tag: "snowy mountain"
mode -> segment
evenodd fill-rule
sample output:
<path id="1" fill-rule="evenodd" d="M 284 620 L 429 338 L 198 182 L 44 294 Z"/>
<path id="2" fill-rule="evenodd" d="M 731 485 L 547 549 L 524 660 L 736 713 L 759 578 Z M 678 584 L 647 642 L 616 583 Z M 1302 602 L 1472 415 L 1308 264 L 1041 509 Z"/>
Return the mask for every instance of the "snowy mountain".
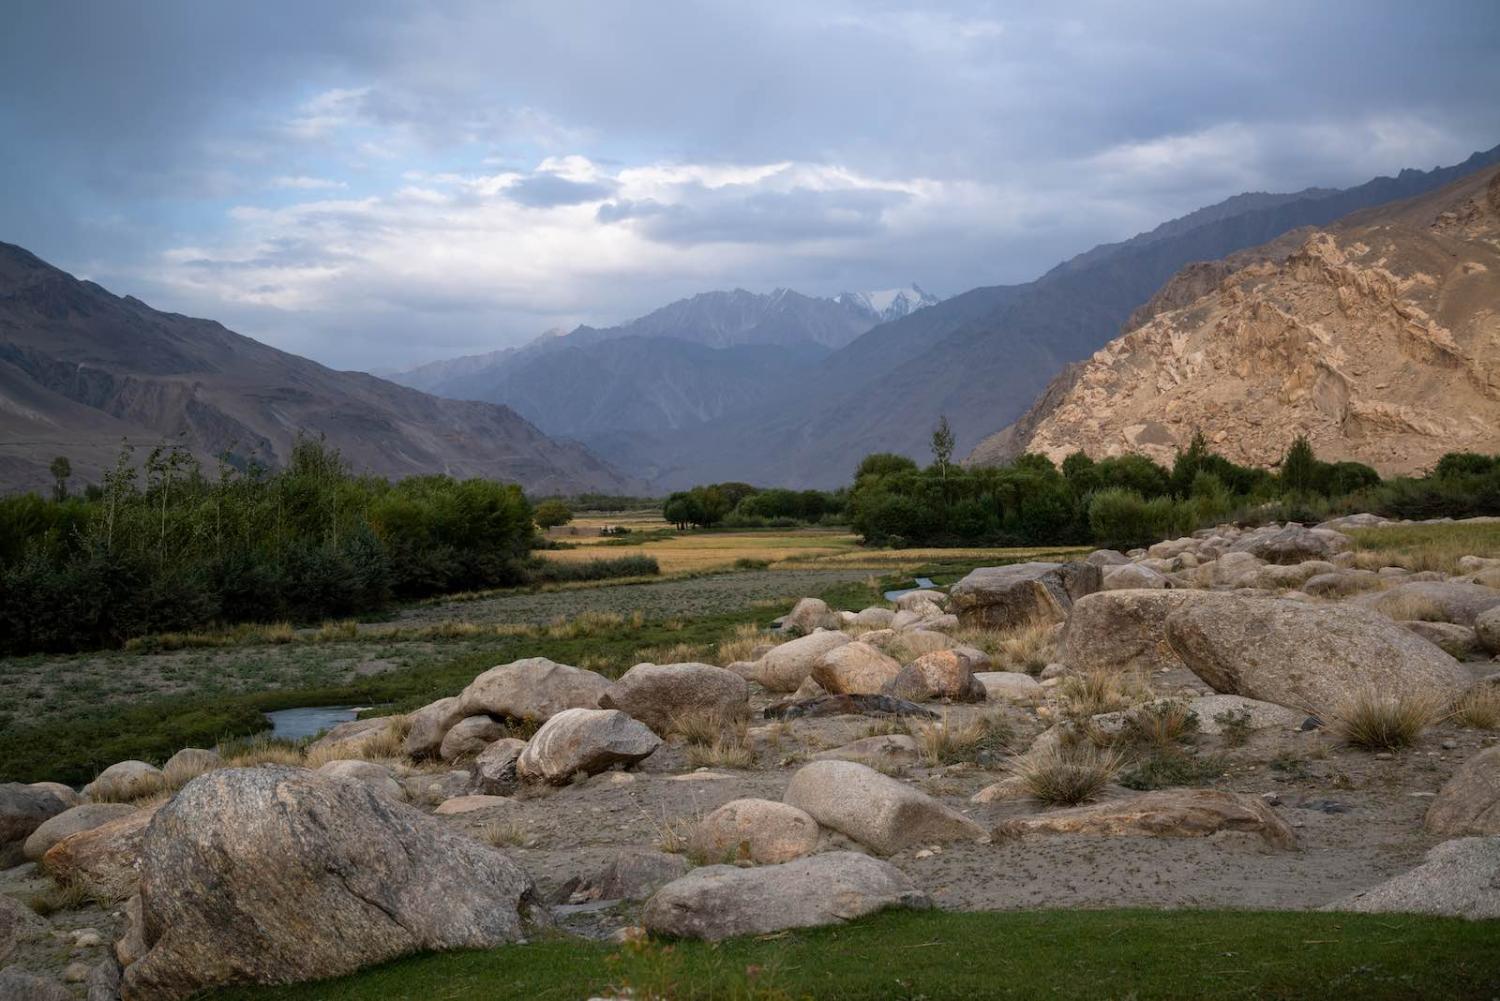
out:
<path id="1" fill-rule="evenodd" d="M 880 322 L 887 322 L 905 317 L 925 307 L 937 304 L 941 300 L 914 283 L 902 288 L 863 292 L 845 292 L 833 298 L 835 302 L 855 308 L 873 315 Z"/>

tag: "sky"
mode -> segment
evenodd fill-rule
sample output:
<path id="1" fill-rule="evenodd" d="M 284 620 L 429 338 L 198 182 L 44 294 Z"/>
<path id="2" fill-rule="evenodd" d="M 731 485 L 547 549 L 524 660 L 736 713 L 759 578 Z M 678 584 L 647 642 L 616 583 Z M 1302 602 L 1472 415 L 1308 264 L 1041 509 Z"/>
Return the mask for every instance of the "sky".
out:
<path id="1" fill-rule="evenodd" d="M 1500 142 L 1500 5 L 1492 0 L 1136 3 L 891 3 L 830 0 L 522 2 L 83 0 L 9 3 L 0 40 L 0 236 L 73 273 L 168 310 L 218 319 L 235 330 L 339 368 L 386 369 L 519 344 L 553 327 L 620 322 L 700 290 L 789 287 L 813 296 L 917 284 L 939 295 L 1034 278 L 1062 259 L 1243 191 L 1346 186 L 1408 167 L 1447 165 Z"/>

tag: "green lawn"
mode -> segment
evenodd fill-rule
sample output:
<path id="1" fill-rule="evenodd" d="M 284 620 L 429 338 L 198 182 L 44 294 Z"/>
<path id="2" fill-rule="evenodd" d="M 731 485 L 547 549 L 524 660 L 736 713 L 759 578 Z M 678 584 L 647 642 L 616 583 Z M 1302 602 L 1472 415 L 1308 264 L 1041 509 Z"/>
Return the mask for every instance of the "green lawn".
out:
<path id="1" fill-rule="evenodd" d="M 637 947 L 560 940 L 488 951 L 421 956 L 392 963 L 339 980 L 291 987 L 237 989 L 210 994 L 212 1001 L 497 1001 L 512 999 L 577 1001 L 602 988 L 632 986 L 637 996 L 682 999 L 985 999 L 1291 999 L 1492 999 L 1500 995 L 1500 923 L 1431 918 L 1297 913 L 1123 910 L 977 913 L 892 912 L 840 928 L 788 933 L 711 945 L 693 942 Z"/>

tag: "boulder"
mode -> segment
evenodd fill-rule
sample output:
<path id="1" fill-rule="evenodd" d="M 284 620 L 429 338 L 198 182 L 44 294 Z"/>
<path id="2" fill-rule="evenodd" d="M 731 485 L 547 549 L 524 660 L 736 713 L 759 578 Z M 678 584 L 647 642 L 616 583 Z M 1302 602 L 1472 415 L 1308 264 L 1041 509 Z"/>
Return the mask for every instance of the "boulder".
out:
<path id="1" fill-rule="evenodd" d="M 124 997 L 176 1001 L 213 987 L 237 983 L 276 984 L 328 978 L 416 951 L 492 947 L 523 939 L 536 897 L 529 877 L 504 854 L 406 806 L 392 803 L 361 784 L 335 781 L 304 770 L 266 767 L 220 770 L 191 781 L 157 816 L 147 831 L 141 880 L 141 904 L 147 952 L 123 972 Z"/>
<path id="2" fill-rule="evenodd" d="M 1486 652 L 1493 654 L 1500 653 L 1500 608 L 1492 608 L 1484 611 L 1476 615 L 1473 626 L 1478 642 Z"/>
<path id="3" fill-rule="evenodd" d="M 977 823 L 921 791 L 857 762 L 826 760 L 806 764 L 792 776 L 782 800 L 806 812 L 820 824 L 838 831 L 881 854 L 889 854 L 913 844 L 984 838 L 985 832 Z"/>
<path id="4" fill-rule="evenodd" d="M 61 783 L 44 781 L 31 783 L 29 788 L 42 792 L 50 792 L 56 796 L 68 807 L 80 805 L 83 801 L 81 795 L 71 787 Z"/>
<path id="5" fill-rule="evenodd" d="M 1272 846 L 1289 850 L 1297 847 L 1293 830 L 1260 798 L 1212 789 L 1167 789 L 1143 793 L 1129 798 L 1052 811 L 1008 821 L 999 829 L 1010 835 L 1036 832 L 1112 836 L 1205 837 L 1225 830 L 1258 833 Z"/>
<path id="6" fill-rule="evenodd" d="M 1474 628 L 1479 615 L 1500 607 L 1500 591 L 1480 585 L 1459 581 L 1411 581 L 1359 600 L 1376 610 L 1396 619 L 1435 619 Z M 1420 609 L 1431 614 L 1413 614 Z"/>
<path id="7" fill-rule="evenodd" d="M 1066 563 L 1031 562 L 1005 566 L 977 568 L 950 589 L 950 604 L 962 624 L 1002 629 L 1037 621 L 1061 621 L 1078 598 L 1100 589 L 1102 579 L 1099 567 L 1085 562 Z"/>
<path id="8" fill-rule="evenodd" d="M 1260 572 L 1264 565 L 1263 561 L 1248 552 L 1228 552 L 1214 560 L 1202 564 L 1192 572 L 1200 586 L 1209 587 L 1214 586 L 1225 587 L 1254 586 L 1258 583 Z"/>
<path id="9" fill-rule="evenodd" d="M 1479 654 L 1482 650 L 1475 630 L 1469 627 L 1446 622 L 1432 622 L 1417 620 L 1399 622 L 1402 627 L 1437 646 L 1455 658 L 1462 659 Z"/>
<path id="10" fill-rule="evenodd" d="M 513 738 L 502 738 L 491 743 L 474 761 L 475 783 L 482 794 L 505 796 L 514 792 L 518 785 L 517 762 L 526 745 L 525 741 Z"/>
<path id="11" fill-rule="evenodd" d="M 900 669 L 884 690 L 889 694 L 914 701 L 924 701 L 938 699 L 965 702 L 985 701 L 986 687 L 976 679 L 972 660 L 966 655 L 954 650 L 945 650 L 922 655 Z"/>
<path id="12" fill-rule="evenodd" d="M 39 864 L 60 883 L 75 883 L 87 888 L 97 896 L 109 899 L 123 899 L 133 894 L 138 878 L 144 832 L 159 808 L 154 807 L 135 812 L 63 838 L 45 852 Z"/>
<path id="13" fill-rule="evenodd" d="M 725 721 L 748 717 L 749 688 L 745 679 L 725 669 L 700 663 L 651 664 L 645 663 L 633 666 L 600 696 L 599 708 L 622 710 L 661 736 L 672 732 L 675 721 L 685 717 L 707 717 Z"/>
<path id="14" fill-rule="evenodd" d="M 341 780 L 360 783 L 383 797 L 394 802 L 402 802 L 405 798 L 404 790 L 394 777 L 390 769 L 379 763 L 361 760 L 333 760 L 325 763 L 316 770 L 319 774 Z"/>
<path id="15" fill-rule="evenodd" d="M 797 602 L 790 613 L 785 616 L 780 627 L 781 632 L 799 636 L 811 634 L 818 629 L 839 629 L 842 623 L 838 615 L 820 598 L 804 597 Z"/>
<path id="16" fill-rule="evenodd" d="M 22 942 L 46 935 L 49 930 L 47 923 L 33 911 L 12 897 L 0 893 L 0 964 L 4 963 Z"/>
<path id="17" fill-rule="evenodd" d="M 1297 729 L 1305 720 L 1305 714 L 1276 704 L 1234 695 L 1215 694 L 1192 699 L 1187 706 L 1197 717 L 1199 722 L 1198 731 L 1207 735 L 1221 735 L 1226 727 L 1217 717 L 1226 715 L 1245 718 L 1250 730 L 1279 729 Z"/>
<path id="18" fill-rule="evenodd" d="M 73 807 L 45 821 L 26 839 L 23 849 L 24 857 L 29 861 L 39 861 L 51 847 L 63 839 L 79 832 L 93 829 L 103 824 L 136 813 L 136 807 L 122 803 L 88 803 Z"/>
<path id="19" fill-rule="evenodd" d="M 544 721 L 565 710 L 576 708 L 596 708 L 599 697 L 610 687 L 610 681 L 599 674 L 538 657 L 525 659 L 492 668 L 475 678 L 459 695 L 461 716 L 485 715 L 522 720 Z"/>
<path id="20" fill-rule="evenodd" d="M 1380 588 L 1385 580 L 1377 573 L 1361 570 L 1342 570 L 1317 574 L 1303 582 L 1302 589 L 1306 594 L 1328 599 L 1344 597 Z"/>
<path id="21" fill-rule="evenodd" d="M 1091 552 L 1084 558 L 1086 562 L 1102 568 L 1113 566 L 1120 566 L 1129 565 L 1132 561 L 1120 551 L 1103 549 Z"/>
<path id="22" fill-rule="evenodd" d="M 507 808 L 515 804 L 515 801 L 507 797 L 490 795 L 464 795 L 446 799 L 435 808 L 434 815 L 447 816 L 500 808 Z"/>
<path id="23" fill-rule="evenodd" d="M 774 648 L 757 661 L 752 679 L 772 692 L 793 692 L 810 676 L 814 663 L 828 651 L 851 642 L 851 638 L 840 632 L 822 630 L 790 641 Z"/>
<path id="24" fill-rule="evenodd" d="M 414 759 L 421 759 L 435 756 L 439 753 L 444 736 L 457 723 L 464 718 L 460 697 L 451 696 L 434 701 L 410 713 L 407 718 L 409 728 L 403 744 L 403 751 Z"/>
<path id="25" fill-rule="evenodd" d="M 1044 690 L 1038 680 L 1027 674 L 1019 672 L 977 672 L 973 677 L 984 689 L 988 699 L 997 701 L 1028 702 L 1040 700 L 1043 696 Z"/>
<path id="26" fill-rule="evenodd" d="M 348 721 L 335 725 L 308 746 L 308 751 L 331 752 L 336 748 L 338 753 L 350 759 L 360 757 L 368 752 L 369 745 L 377 741 L 384 741 L 396 717 L 374 717 Z"/>
<path id="27" fill-rule="evenodd" d="M 875 633 L 868 634 L 861 640 L 884 649 L 890 649 L 894 643 L 904 655 L 913 657 L 955 648 L 959 644 L 949 636 L 941 632 L 925 628 L 918 628 L 902 633 L 892 633 L 887 636 Z M 878 642 L 871 637 L 878 637 Z"/>
<path id="28" fill-rule="evenodd" d="M 1410 913 L 1449 916 L 1477 920 L 1500 919 L 1500 837 L 1467 837 L 1446 841 L 1429 850 L 1422 864 L 1414 869 L 1322 908 L 1329 911 L 1376 913 Z"/>
<path id="29" fill-rule="evenodd" d="M 890 627 L 896 613 L 890 609 L 879 607 L 870 607 L 862 610 L 855 615 L 852 625 L 867 629 L 885 629 Z"/>
<path id="30" fill-rule="evenodd" d="M 1435 833 L 1447 836 L 1470 835 L 1500 835 L 1500 747 L 1490 747 L 1467 760 L 1442 788 L 1430 806 L 1425 819 L 1426 828 Z"/>
<path id="31" fill-rule="evenodd" d="M 161 770 L 143 761 L 129 760 L 110 765 L 81 791 L 85 799 L 96 802 L 111 801 L 117 802 L 134 800 L 158 794 L 166 789 L 166 780 Z"/>
<path id="32" fill-rule="evenodd" d="M 1321 528 L 1308 529 L 1294 523 L 1280 528 L 1270 526 L 1248 532 L 1235 542 L 1229 551 L 1247 553 L 1265 562 L 1287 565 L 1313 560 L 1325 560 L 1351 548 L 1352 540 L 1336 530 Z"/>
<path id="33" fill-rule="evenodd" d="M 817 846 L 821 834 L 817 822 L 802 810 L 784 803 L 759 799 L 738 799 L 725 804 L 712 811 L 697 824 L 690 842 L 690 850 L 701 859 L 711 862 L 749 861 L 758 864 L 779 864 L 810 854 Z"/>
<path id="34" fill-rule="evenodd" d="M 832 749 L 816 753 L 812 756 L 813 760 L 823 760 L 834 759 L 866 762 L 876 760 L 894 763 L 912 763 L 918 758 L 918 745 L 914 738 L 906 734 L 883 734 L 859 739 Z"/>
<path id="35" fill-rule="evenodd" d="M 932 588 L 922 588 L 909 591 L 893 600 L 893 604 L 900 610 L 914 611 L 924 615 L 941 613 L 946 607 L 948 596 L 942 591 Z"/>
<path id="36" fill-rule="evenodd" d="M 2 783 L 0 787 L 0 868 L 7 868 L 23 861 L 23 845 L 27 838 L 46 821 L 68 809 L 68 804 L 54 792 L 18 783 Z"/>
<path id="37" fill-rule="evenodd" d="M 648 850 L 623 850 L 601 869 L 567 887 L 564 901 L 570 904 L 617 900 L 644 901 L 664 885 L 686 874 L 691 866 L 683 856 Z"/>
<path id="38" fill-rule="evenodd" d="M 886 862 L 853 852 L 832 852 L 774 865 L 746 868 L 718 865 L 699 868 L 661 888 L 647 903 L 642 914 L 643 925 L 652 933 L 677 937 L 713 940 L 799 928 L 840 924 L 877 911 L 894 907 L 926 908 L 932 903 L 903 872 Z"/>
<path id="39" fill-rule="evenodd" d="M 879 694 L 901 670 L 900 663 L 869 644 L 856 641 L 837 646 L 823 654 L 813 665 L 810 677 L 830 694 Z"/>
<path id="40" fill-rule="evenodd" d="M 34 975 L 16 966 L 10 966 L 0 971 L 0 997 L 7 1001 L 72 1001 L 73 996 L 65 987 L 53 980 Z"/>
<path id="41" fill-rule="evenodd" d="M 407 802 L 420 805 L 434 806 L 450 799 L 475 793 L 478 787 L 474 773 L 466 769 L 455 769 L 442 773 L 414 772 L 397 778 L 404 791 Z"/>
<path id="42" fill-rule="evenodd" d="M 1165 620 L 1170 613 L 1199 598 L 1203 592 L 1188 590 L 1123 590 L 1101 592 L 1085 596 L 1076 602 L 1062 634 L 1061 659 L 1070 669 L 1081 672 L 1138 670 L 1149 671 L 1181 667 L 1182 663 L 1166 641 Z"/>
<path id="43" fill-rule="evenodd" d="M 496 740 L 506 736 L 509 732 L 503 723 L 488 715 L 475 715 L 462 718 L 451 727 L 444 736 L 439 748 L 439 757 L 446 762 L 458 761 L 475 757 Z"/>
<path id="44" fill-rule="evenodd" d="M 1130 589 L 1163 589 L 1170 586 L 1170 580 L 1160 571 L 1141 565 L 1127 564 L 1118 566 L 1107 566 L 1102 569 L 1101 587 L 1104 591 Z"/>
<path id="45" fill-rule="evenodd" d="M 1381 615 L 1348 605 L 1320 606 L 1291 601 L 1216 593 L 1202 595 L 1168 615 L 1166 633 L 1172 649 L 1193 672 L 1221 694 L 1236 694 L 1327 717 L 1350 696 L 1373 687 L 1392 697 L 1426 697 L 1452 700 L 1469 685 L 1468 672 L 1450 656 Z"/>
<path id="46" fill-rule="evenodd" d="M 591 775 L 620 764 L 633 764 L 650 755 L 662 744 L 661 739 L 643 724 L 620 711 L 576 708 L 562 711 L 551 717 L 527 744 L 517 760 L 517 775 L 523 781 L 540 781 L 556 784 L 567 783 L 578 771 Z"/>

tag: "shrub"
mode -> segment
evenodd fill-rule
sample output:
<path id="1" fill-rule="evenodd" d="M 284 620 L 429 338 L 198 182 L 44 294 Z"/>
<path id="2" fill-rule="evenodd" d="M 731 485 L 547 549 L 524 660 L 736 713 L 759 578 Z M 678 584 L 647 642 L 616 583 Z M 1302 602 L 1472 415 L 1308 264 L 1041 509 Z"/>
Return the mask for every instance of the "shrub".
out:
<path id="1" fill-rule="evenodd" d="M 1085 743 L 1066 747 L 1055 747 L 1023 756 L 1012 765 L 1010 770 L 1019 779 L 1030 796 L 1046 804 L 1074 805 L 1094 799 L 1117 774 L 1124 760 L 1116 751 L 1102 751 Z"/>
<path id="2" fill-rule="evenodd" d="M 1379 751 L 1397 750 L 1412 745 L 1424 730 L 1441 717 L 1444 708 L 1436 699 L 1425 696 L 1403 696 L 1386 694 L 1372 688 L 1359 691 L 1342 701 L 1330 715 L 1329 727 L 1349 745 L 1366 750 Z"/>

